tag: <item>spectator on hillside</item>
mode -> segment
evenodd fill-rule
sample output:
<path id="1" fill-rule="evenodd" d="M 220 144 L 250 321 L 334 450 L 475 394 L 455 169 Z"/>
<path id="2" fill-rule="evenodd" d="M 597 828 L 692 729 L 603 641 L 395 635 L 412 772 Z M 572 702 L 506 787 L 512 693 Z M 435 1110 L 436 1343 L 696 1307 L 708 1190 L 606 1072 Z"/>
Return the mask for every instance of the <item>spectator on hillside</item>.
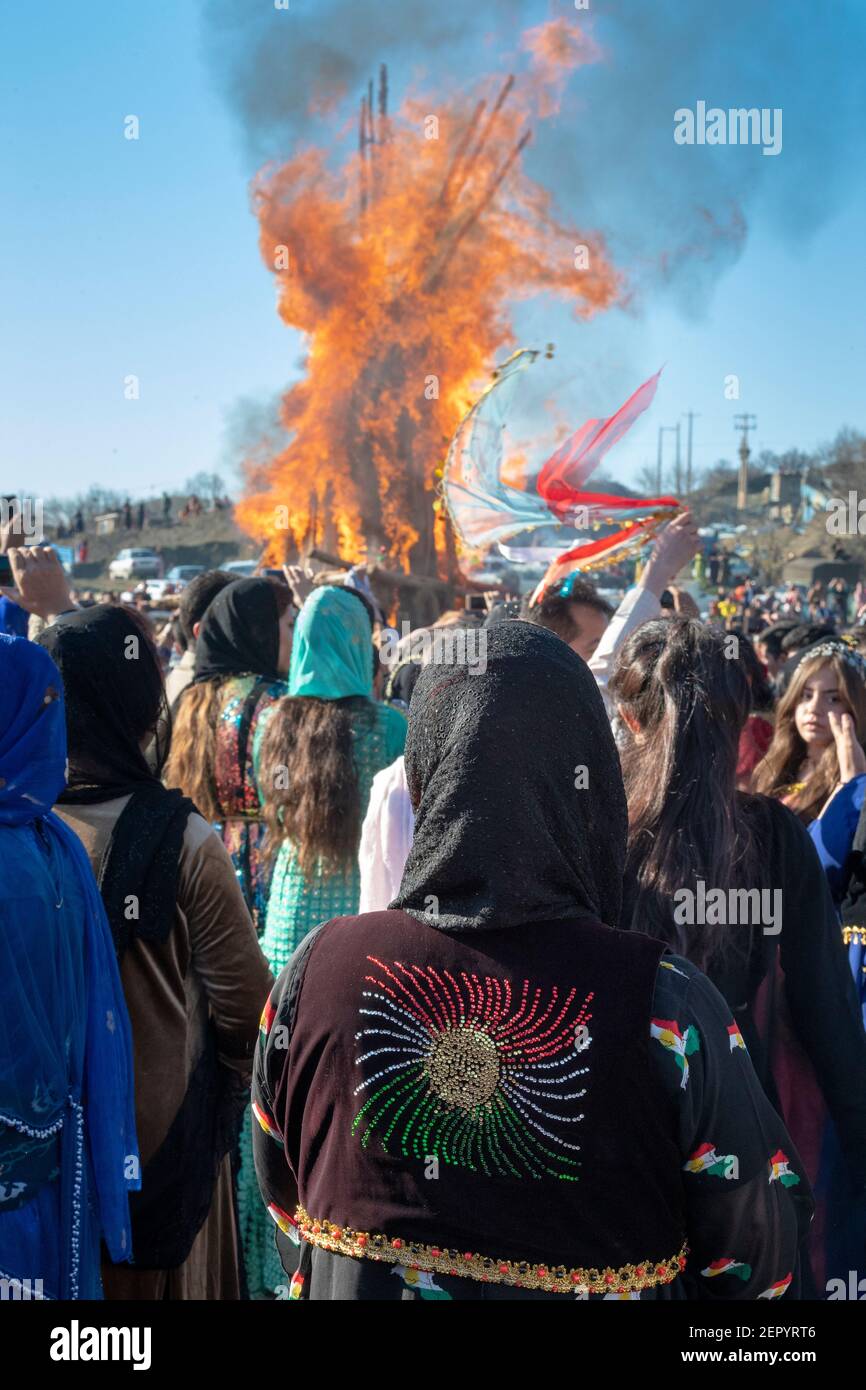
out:
<path id="1" fill-rule="evenodd" d="M 132 527 L 132 507 L 128 497 L 123 507 L 124 523 L 125 529 L 130 530 Z"/>
<path id="2" fill-rule="evenodd" d="M 75 514 L 74 521 L 74 529 L 76 533 L 81 533 L 84 529 L 84 517 L 82 509 L 79 507 Z"/>
<path id="3" fill-rule="evenodd" d="M 144 529 L 145 523 L 145 505 L 143 501 L 138 504 L 137 515 L 137 529 L 140 530 Z"/>

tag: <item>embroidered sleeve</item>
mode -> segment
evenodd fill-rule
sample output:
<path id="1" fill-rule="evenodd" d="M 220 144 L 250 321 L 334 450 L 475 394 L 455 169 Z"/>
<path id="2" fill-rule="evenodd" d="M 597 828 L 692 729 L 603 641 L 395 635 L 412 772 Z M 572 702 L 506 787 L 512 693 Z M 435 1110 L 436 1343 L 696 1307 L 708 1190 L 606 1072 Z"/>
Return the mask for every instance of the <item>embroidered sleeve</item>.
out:
<path id="1" fill-rule="evenodd" d="M 311 949 L 325 924 L 321 924 L 305 937 L 280 975 L 267 1000 L 261 1017 L 254 1063 L 252 1087 L 252 1130 L 254 1166 L 263 1200 L 272 1218 L 280 1229 L 297 1243 L 296 1225 L 294 1215 L 298 1202 L 297 1181 L 288 1159 L 285 1145 L 284 1122 L 276 1101 L 287 1065 L 298 999 Z"/>
<path id="2" fill-rule="evenodd" d="M 668 955 L 659 969 L 651 1035 L 657 1073 L 676 1105 L 690 1252 L 686 1276 L 692 1298 L 724 1301 L 779 1297 L 786 1292 L 795 1271 L 798 1246 L 812 1217 L 811 1192 L 790 1139 L 759 1083 L 738 1028 L 723 997 L 690 963 Z"/>

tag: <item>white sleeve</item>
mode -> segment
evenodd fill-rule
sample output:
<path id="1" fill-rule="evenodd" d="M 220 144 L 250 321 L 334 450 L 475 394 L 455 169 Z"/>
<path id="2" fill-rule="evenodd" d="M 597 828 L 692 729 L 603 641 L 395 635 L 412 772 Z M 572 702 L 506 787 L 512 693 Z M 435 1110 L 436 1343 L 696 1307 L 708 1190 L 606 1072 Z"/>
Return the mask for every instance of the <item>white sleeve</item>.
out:
<path id="1" fill-rule="evenodd" d="M 404 866 L 411 846 L 414 827 L 414 817 L 405 776 L 403 756 L 377 774 L 373 780 L 368 808 L 362 827 L 359 851 L 359 861 L 361 882 L 359 913 L 385 910 L 399 890 Z"/>
<path id="2" fill-rule="evenodd" d="M 659 615 L 661 607 L 658 597 L 648 589 L 636 585 L 628 591 L 612 618 L 588 664 L 600 689 L 609 717 L 614 715 L 607 691 L 608 682 L 614 667 L 616 655 L 626 638 L 643 623 Z"/>

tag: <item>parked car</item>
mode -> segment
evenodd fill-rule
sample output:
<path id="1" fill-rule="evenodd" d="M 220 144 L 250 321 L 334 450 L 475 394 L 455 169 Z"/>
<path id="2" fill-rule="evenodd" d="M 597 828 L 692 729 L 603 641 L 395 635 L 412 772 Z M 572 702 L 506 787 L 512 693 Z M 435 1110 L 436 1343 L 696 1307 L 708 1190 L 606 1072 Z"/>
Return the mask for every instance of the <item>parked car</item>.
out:
<path id="1" fill-rule="evenodd" d="M 222 571 L 228 573 L 237 579 L 255 577 L 264 577 L 274 579 L 284 584 L 288 582 L 282 568 L 272 567 L 261 568 L 258 561 L 252 560 L 228 562 L 219 566 Z"/>
<path id="2" fill-rule="evenodd" d="M 172 567 L 163 579 L 152 580 L 148 582 L 148 592 L 151 598 L 162 598 L 168 595 L 180 593 L 194 577 L 204 572 L 205 567 L 201 565 L 181 565 Z"/>
<path id="3" fill-rule="evenodd" d="M 183 587 L 200 574 L 204 573 L 205 567 L 201 565 L 177 565 L 170 568 L 165 577 L 166 582 L 174 584 L 179 588 Z"/>
<path id="4" fill-rule="evenodd" d="M 161 577 L 163 570 L 163 561 L 161 556 L 151 549 L 145 548 L 123 548 L 109 565 L 109 574 L 112 579 L 128 579 L 136 577 L 151 578 Z"/>
<path id="5" fill-rule="evenodd" d="M 222 564 L 219 568 L 225 572 L 232 574 L 239 578 L 253 577 L 257 573 L 258 563 L 256 560 L 242 560 Z"/>

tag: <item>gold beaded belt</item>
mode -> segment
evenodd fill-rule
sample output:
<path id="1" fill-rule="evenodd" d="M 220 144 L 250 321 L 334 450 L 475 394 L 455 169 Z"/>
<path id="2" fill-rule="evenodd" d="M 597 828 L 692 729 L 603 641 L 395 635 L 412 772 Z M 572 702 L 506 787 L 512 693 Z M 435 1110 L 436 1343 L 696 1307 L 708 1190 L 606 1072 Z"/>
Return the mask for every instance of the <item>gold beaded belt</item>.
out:
<path id="1" fill-rule="evenodd" d="M 685 1268 L 687 1249 L 685 1243 L 677 1255 L 663 1261 L 601 1269 L 571 1269 L 495 1259 L 475 1253 L 465 1253 L 383 1235 L 356 1231 L 325 1221 L 315 1220 L 299 1205 L 294 1215 L 300 1236 L 309 1243 L 336 1254 L 385 1262 L 423 1271 L 558 1293 L 588 1292 L 596 1294 L 632 1292 L 671 1283 Z"/>
<path id="2" fill-rule="evenodd" d="M 842 929 L 843 942 L 846 946 L 854 943 L 866 945 L 866 926 L 860 925 L 845 925 Z"/>

